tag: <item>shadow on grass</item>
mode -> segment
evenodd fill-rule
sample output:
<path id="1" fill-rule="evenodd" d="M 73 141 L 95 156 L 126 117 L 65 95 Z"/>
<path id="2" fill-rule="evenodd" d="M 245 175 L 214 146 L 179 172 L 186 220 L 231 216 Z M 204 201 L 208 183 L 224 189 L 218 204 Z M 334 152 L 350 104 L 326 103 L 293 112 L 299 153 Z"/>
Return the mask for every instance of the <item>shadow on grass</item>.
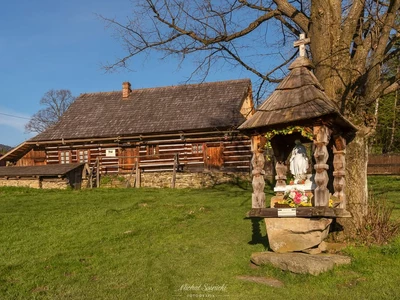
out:
<path id="1" fill-rule="evenodd" d="M 269 245 L 268 238 L 267 236 L 262 236 L 261 227 L 262 224 L 264 224 L 263 222 L 263 218 L 251 218 L 252 232 L 252 240 L 247 243 L 251 245 L 261 244 L 263 245 L 265 249 L 269 249 Z"/>

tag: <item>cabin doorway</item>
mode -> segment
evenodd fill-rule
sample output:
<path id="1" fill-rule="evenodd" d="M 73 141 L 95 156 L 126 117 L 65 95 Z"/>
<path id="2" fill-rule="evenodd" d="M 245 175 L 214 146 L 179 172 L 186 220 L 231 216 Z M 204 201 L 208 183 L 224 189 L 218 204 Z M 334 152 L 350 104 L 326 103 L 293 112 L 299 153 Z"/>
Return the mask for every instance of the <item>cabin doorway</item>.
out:
<path id="1" fill-rule="evenodd" d="M 125 148 L 122 153 L 120 157 L 120 167 L 122 172 L 127 172 L 128 170 L 130 171 L 134 168 L 136 163 L 138 160 L 139 152 L 139 148 L 137 147 L 132 147 L 130 148 Z"/>
<path id="2" fill-rule="evenodd" d="M 210 170 L 215 169 L 220 169 L 223 165 L 223 150 L 221 146 L 207 146 L 206 149 L 205 161 L 205 165 L 206 169 Z"/>

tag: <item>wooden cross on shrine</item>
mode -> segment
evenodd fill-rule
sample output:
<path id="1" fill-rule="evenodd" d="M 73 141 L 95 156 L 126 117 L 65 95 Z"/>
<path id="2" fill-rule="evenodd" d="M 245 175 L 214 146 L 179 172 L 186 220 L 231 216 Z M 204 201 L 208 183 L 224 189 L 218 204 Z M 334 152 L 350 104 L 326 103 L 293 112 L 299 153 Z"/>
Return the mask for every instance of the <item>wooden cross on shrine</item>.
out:
<path id="1" fill-rule="evenodd" d="M 300 35 L 300 40 L 294 42 L 293 45 L 295 47 L 299 47 L 300 57 L 304 57 L 306 56 L 306 52 L 305 45 L 310 43 L 310 38 L 305 38 L 305 34 L 303 33 L 301 34 Z"/>

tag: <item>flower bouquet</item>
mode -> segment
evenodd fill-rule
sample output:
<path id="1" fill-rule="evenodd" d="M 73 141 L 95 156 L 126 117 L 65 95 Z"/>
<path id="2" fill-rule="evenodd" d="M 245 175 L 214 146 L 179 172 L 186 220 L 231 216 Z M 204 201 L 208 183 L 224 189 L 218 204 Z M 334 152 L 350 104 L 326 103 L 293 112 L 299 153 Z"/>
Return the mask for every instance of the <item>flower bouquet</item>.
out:
<path id="1" fill-rule="evenodd" d="M 282 200 L 277 203 L 278 205 L 274 207 L 278 207 L 283 205 L 287 205 L 290 207 L 308 206 L 312 206 L 311 200 L 312 196 L 308 196 L 304 191 L 296 188 L 292 188 L 294 189 L 287 190 L 284 195 Z"/>

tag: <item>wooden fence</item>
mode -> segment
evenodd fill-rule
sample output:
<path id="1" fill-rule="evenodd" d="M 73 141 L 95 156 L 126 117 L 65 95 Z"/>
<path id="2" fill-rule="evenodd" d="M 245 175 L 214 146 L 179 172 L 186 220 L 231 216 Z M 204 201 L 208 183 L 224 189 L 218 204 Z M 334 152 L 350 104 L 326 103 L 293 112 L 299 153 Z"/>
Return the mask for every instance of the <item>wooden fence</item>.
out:
<path id="1" fill-rule="evenodd" d="M 369 154 L 369 158 L 367 171 L 368 175 L 400 175 L 400 154 L 381 155 L 381 154 L 377 155 Z M 267 176 L 273 178 L 274 174 L 274 169 L 272 161 L 267 161 L 265 170 Z"/>
<path id="2" fill-rule="evenodd" d="M 393 154 L 389 155 L 369 155 L 368 168 L 368 175 L 400 175 L 400 154 Z"/>

